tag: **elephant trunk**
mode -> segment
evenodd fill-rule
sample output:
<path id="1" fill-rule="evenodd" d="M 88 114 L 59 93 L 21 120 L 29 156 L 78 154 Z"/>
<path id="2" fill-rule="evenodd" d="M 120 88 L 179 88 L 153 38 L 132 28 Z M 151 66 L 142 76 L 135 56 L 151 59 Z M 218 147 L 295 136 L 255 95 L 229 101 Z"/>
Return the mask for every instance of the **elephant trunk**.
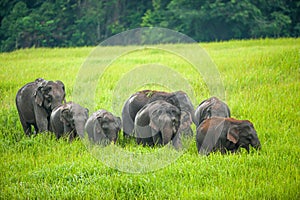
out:
<path id="1" fill-rule="evenodd" d="M 80 138 L 84 138 L 85 125 L 85 121 L 83 120 L 75 120 L 74 125 L 75 123 L 75 130 L 78 135 Z"/>
<path id="2" fill-rule="evenodd" d="M 251 141 L 251 145 L 257 150 L 260 150 L 261 148 L 261 144 L 258 138 L 256 131 L 254 129 L 253 133 L 253 137 Z"/>
<path id="3" fill-rule="evenodd" d="M 165 145 L 169 143 L 172 139 L 174 134 L 175 134 L 177 130 L 176 129 L 175 122 L 176 124 L 176 119 L 175 117 L 171 117 L 167 115 L 162 115 L 159 120 L 160 122 L 161 127 L 160 127 L 162 139 L 162 144 Z"/>
<path id="4" fill-rule="evenodd" d="M 252 146 L 257 150 L 260 150 L 261 148 L 261 144 L 259 140 L 257 139 L 253 144 L 252 142 Z"/>
<path id="5" fill-rule="evenodd" d="M 112 143 L 113 141 L 115 145 L 116 142 L 118 137 L 118 133 L 117 130 L 113 129 L 109 130 L 109 133 L 107 135 L 107 136 Z"/>

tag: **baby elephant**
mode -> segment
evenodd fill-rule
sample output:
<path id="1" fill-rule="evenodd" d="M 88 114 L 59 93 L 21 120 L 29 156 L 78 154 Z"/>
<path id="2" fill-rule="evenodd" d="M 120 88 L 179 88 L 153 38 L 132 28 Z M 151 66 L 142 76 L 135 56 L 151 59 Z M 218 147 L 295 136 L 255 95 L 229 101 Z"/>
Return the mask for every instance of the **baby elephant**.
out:
<path id="1" fill-rule="evenodd" d="M 216 97 L 212 97 L 203 101 L 202 101 L 196 109 L 195 114 L 195 124 L 197 128 L 205 119 L 213 117 L 223 117 L 225 118 L 230 117 L 230 110 L 226 103 L 225 103 Z"/>
<path id="2" fill-rule="evenodd" d="M 57 107 L 53 110 L 53 111 L 50 118 L 50 123 L 52 127 L 52 129 L 58 139 L 63 136 L 69 133 L 69 137 L 70 141 L 74 139 L 75 137 L 80 136 L 82 139 L 84 135 L 84 127 L 86 122 L 88 118 L 88 109 L 81 106 L 80 105 L 73 102 L 69 102 L 65 104 Z"/>
<path id="3" fill-rule="evenodd" d="M 178 132 L 180 124 L 180 120 L 181 114 L 180 110 L 175 106 L 163 100 L 158 100 L 145 105 L 137 114 L 135 119 L 135 123 L 134 130 L 137 141 L 138 144 L 143 143 L 141 144 L 146 145 L 152 146 L 158 144 L 165 145 L 172 141 L 173 145 L 176 149 L 181 147 L 180 135 Z"/>
<path id="4" fill-rule="evenodd" d="M 116 143 L 118 136 L 119 133 L 121 129 L 121 121 L 120 117 L 116 117 L 111 113 L 103 109 L 101 109 L 92 114 L 87 121 L 85 128 L 88 134 L 89 139 L 97 144 L 99 144 L 105 146 L 112 142 Z"/>
<path id="5" fill-rule="evenodd" d="M 240 147 L 246 149 L 249 153 L 249 145 L 250 145 L 257 149 L 261 149 L 261 145 L 256 132 L 251 122 L 247 120 L 238 120 L 231 118 L 211 117 L 213 118 L 206 119 L 197 129 L 196 141 L 199 154 L 207 155 L 211 152 L 216 152 L 214 151 L 220 150 L 222 154 L 228 151 L 233 153 L 237 151 Z"/>

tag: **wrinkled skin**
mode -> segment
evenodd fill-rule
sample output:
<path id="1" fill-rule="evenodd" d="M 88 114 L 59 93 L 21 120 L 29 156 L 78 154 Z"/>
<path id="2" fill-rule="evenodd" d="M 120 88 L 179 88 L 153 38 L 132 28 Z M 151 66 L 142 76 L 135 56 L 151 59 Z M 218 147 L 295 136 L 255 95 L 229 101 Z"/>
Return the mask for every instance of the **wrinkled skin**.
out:
<path id="1" fill-rule="evenodd" d="M 123 132 L 125 136 L 132 135 L 134 127 L 134 123 L 136 115 L 142 107 L 143 108 L 146 104 L 153 102 L 157 100 L 163 100 L 179 108 L 183 115 L 182 117 L 182 126 L 179 131 L 185 134 L 189 135 L 193 135 L 192 129 L 190 127 L 193 121 L 194 111 L 194 107 L 186 93 L 179 91 L 170 93 L 166 92 L 149 90 L 144 90 L 136 93 L 131 96 L 125 103 L 123 107 L 122 113 L 123 127 Z"/>
<path id="2" fill-rule="evenodd" d="M 25 134 L 29 136 L 33 133 L 32 126 L 34 127 L 36 133 L 42 132 L 50 130 L 51 131 L 49 120 L 52 110 L 56 107 L 62 104 L 62 101 L 64 101 L 65 95 L 65 89 L 64 84 L 60 81 L 48 81 L 40 78 L 35 80 L 35 82 L 31 82 L 22 87 L 17 93 L 16 98 L 16 104 L 19 115 L 20 120 Z"/>
<path id="3" fill-rule="evenodd" d="M 165 145 L 172 141 L 173 146 L 177 149 L 181 147 L 180 135 L 178 132 L 180 124 L 180 119 L 181 113 L 179 109 L 175 106 L 163 100 L 158 100 L 145 105 L 137 114 L 135 120 L 134 130 L 136 138 L 138 144 L 153 146 L 156 144 Z"/>
<path id="4" fill-rule="evenodd" d="M 116 117 L 111 113 L 103 109 L 101 109 L 92 114 L 89 118 L 86 124 L 85 129 L 88 134 L 89 140 L 95 143 L 100 145 L 105 146 L 111 143 L 111 142 L 116 143 L 117 139 L 118 139 L 118 135 L 121 129 L 121 121 L 120 117 Z"/>
<path id="5" fill-rule="evenodd" d="M 197 129 L 196 142 L 199 155 L 200 154 L 208 155 L 210 152 L 221 151 L 221 153 L 232 152 L 232 153 L 236 152 L 240 148 L 245 148 L 249 153 L 249 147 L 250 145 L 256 149 L 260 149 L 261 145 L 256 132 L 253 125 L 250 121 L 246 120 L 237 120 L 233 118 L 212 117 L 203 121 Z"/>
<path id="6" fill-rule="evenodd" d="M 195 111 L 195 119 L 194 121 L 197 128 L 200 124 L 201 124 L 203 120 L 213 117 L 222 117 L 226 118 L 230 117 L 230 110 L 228 106 L 222 101 L 215 97 L 211 97 L 211 98 L 205 100 L 201 102 Z"/>
<path id="7" fill-rule="evenodd" d="M 57 107 L 53 111 L 50 118 L 50 123 L 53 131 L 56 135 L 57 139 L 58 139 L 63 136 L 69 135 L 69 140 L 71 141 L 76 137 L 80 136 L 82 139 L 84 136 L 84 130 L 85 124 L 88 118 L 88 109 L 81 106 L 80 105 L 73 102 L 69 102 L 65 104 Z"/>

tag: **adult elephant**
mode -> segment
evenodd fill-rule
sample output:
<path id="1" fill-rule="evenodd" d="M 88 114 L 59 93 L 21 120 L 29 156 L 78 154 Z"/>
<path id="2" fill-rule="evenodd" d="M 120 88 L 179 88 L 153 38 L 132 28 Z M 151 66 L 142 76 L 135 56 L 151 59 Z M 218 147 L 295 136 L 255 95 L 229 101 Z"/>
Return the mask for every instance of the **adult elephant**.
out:
<path id="1" fill-rule="evenodd" d="M 69 140 L 72 141 L 75 137 L 80 136 L 82 139 L 84 136 L 84 130 L 85 124 L 88 118 L 88 109 L 81 106 L 80 105 L 73 102 L 69 102 L 67 103 L 59 106 L 54 109 L 52 113 L 50 118 L 50 122 L 52 129 L 52 130 L 56 135 L 57 139 L 68 134 L 69 136 Z"/>
<path id="2" fill-rule="evenodd" d="M 181 113 L 179 109 L 175 106 L 163 100 L 156 100 L 156 101 L 149 103 L 139 110 L 135 118 L 134 131 L 137 143 L 145 145 L 153 146 L 157 144 L 165 145 L 172 141 L 173 146 L 177 149 L 181 147 L 180 135 L 178 131 L 180 124 L 180 117 Z"/>
<path id="3" fill-rule="evenodd" d="M 88 134 L 88 136 L 89 140 L 97 144 L 99 144 L 105 146 L 112 142 L 116 143 L 118 136 L 119 133 L 121 129 L 121 121 L 120 117 L 116 117 L 111 113 L 106 110 L 102 109 L 101 109 L 92 114 L 89 118 L 86 124 L 85 129 Z"/>
<path id="4" fill-rule="evenodd" d="M 16 105 L 21 123 L 25 134 L 29 136 L 33 133 L 32 126 L 34 127 L 36 133 L 50 130 L 50 125 L 49 121 L 50 115 L 53 109 L 58 106 L 62 104 L 62 102 L 65 98 L 65 88 L 63 82 L 59 81 L 49 81 L 39 78 L 34 81 L 29 83 L 25 85 L 17 92 L 16 99 Z"/>
<path id="5" fill-rule="evenodd" d="M 234 153 L 240 148 L 245 148 L 249 153 L 249 145 L 257 149 L 261 149 L 261 145 L 257 135 L 257 133 L 253 125 L 250 121 L 246 120 L 239 120 L 232 118 L 213 117 L 203 121 L 197 129 L 196 142 L 199 155 L 200 154 L 208 155 L 210 152 L 221 151 L 221 153 L 225 153 L 228 151 Z"/>
<path id="6" fill-rule="evenodd" d="M 143 108 L 146 104 L 153 102 L 157 100 L 163 100 L 177 107 L 182 113 L 182 117 L 181 123 L 182 127 L 180 129 L 181 132 L 187 133 L 187 135 L 192 135 L 193 133 L 190 127 L 193 121 L 194 111 L 194 107 L 192 103 L 186 93 L 182 91 L 178 91 L 170 93 L 161 91 L 149 90 L 145 90 L 134 93 L 136 94 L 131 95 L 129 99 L 125 103 L 123 107 L 122 112 L 123 132 L 125 136 L 132 135 L 134 127 L 134 123 L 136 115 L 142 107 Z"/>
<path id="7" fill-rule="evenodd" d="M 194 121 L 197 128 L 205 119 L 213 117 L 222 117 L 226 118 L 230 117 L 230 110 L 226 103 L 225 103 L 216 97 L 212 97 L 210 98 L 205 100 L 201 102 L 195 111 L 195 114 Z"/>

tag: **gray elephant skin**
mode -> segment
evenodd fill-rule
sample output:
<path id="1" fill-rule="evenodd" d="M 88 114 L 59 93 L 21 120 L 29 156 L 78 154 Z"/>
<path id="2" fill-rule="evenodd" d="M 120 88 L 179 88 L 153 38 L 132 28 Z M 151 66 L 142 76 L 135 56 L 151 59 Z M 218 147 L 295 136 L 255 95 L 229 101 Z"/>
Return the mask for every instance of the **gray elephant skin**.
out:
<path id="1" fill-rule="evenodd" d="M 183 132 L 188 135 L 193 135 L 193 131 L 190 127 L 193 121 L 194 111 L 194 107 L 191 101 L 185 92 L 179 91 L 174 92 L 170 93 L 161 91 L 149 90 L 145 90 L 134 93 L 136 94 L 131 95 L 129 99 L 125 103 L 123 107 L 122 112 L 123 132 L 125 136 L 132 135 L 134 127 L 134 123 L 136 115 L 142 107 L 143 108 L 146 104 L 153 102 L 157 100 L 163 100 L 179 108 L 180 111 L 182 111 L 182 118 L 181 122 L 183 126 L 180 128 L 180 132 Z"/>
<path id="2" fill-rule="evenodd" d="M 54 109 L 51 115 L 50 119 L 50 123 L 53 131 L 58 139 L 61 137 L 69 135 L 69 140 L 71 141 L 76 137 L 80 136 L 79 137 L 83 138 L 84 136 L 84 132 L 85 124 L 88 118 L 88 109 L 81 106 L 80 105 L 73 102 L 68 102 L 68 103 L 61 105 Z"/>
<path id="3" fill-rule="evenodd" d="M 246 120 L 239 120 L 232 118 L 213 117 L 203 121 L 197 129 L 196 142 L 199 155 L 200 154 L 208 155 L 211 152 L 219 151 L 222 153 L 231 152 L 233 153 L 239 150 L 239 148 L 245 148 L 249 153 L 249 147 L 250 145 L 256 149 L 260 149 L 261 145 L 257 135 L 257 133 L 253 125 L 250 121 Z"/>
<path id="4" fill-rule="evenodd" d="M 87 121 L 85 128 L 86 131 L 88 135 L 89 140 L 96 144 L 100 145 L 105 146 L 111 143 L 111 142 L 116 143 L 117 139 L 118 139 L 118 135 L 121 129 L 122 124 L 121 122 L 121 118 L 113 115 L 112 113 L 104 109 L 101 109 L 92 114 Z"/>
<path id="5" fill-rule="evenodd" d="M 172 141 L 173 146 L 177 149 L 181 147 L 180 135 L 178 132 L 180 124 L 180 117 L 181 113 L 179 109 L 175 106 L 163 100 L 157 100 L 146 105 L 138 112 L 135 119 L 134 132 L 136 139 L 137 143 L 145 145 L 153 146 L 157 144 L 161 145 L 165 145 Z"/>
<path id="6" fill-rule="evenodd" d="M 195 119 L 194 121 L 197 128 L 205 119 L 213 117 L 222 117 L 226 118 L 230 117 L 230 110 L 226 103 L 225 103 L 216 97 L 212 97 L 210 98 L 205 100 L 201 102 L 195 111 Z"/>
<path id="7" fill-rule="evenodd" d="M 53 109 L 61 104 L 65 97 L 65 89 L 64 84 L 60 81 L 49 81 L 39 78 L 34 81 L 29 83 L 25 85 L 17 92 L 16 99 L 16 105 L 21 123 L 25 134 L 29 136 L 33 133 L 32 126 L 34 127 L 36 133 L 50 130 L 51 129 L 49 121 L 50 116 Z"/>

